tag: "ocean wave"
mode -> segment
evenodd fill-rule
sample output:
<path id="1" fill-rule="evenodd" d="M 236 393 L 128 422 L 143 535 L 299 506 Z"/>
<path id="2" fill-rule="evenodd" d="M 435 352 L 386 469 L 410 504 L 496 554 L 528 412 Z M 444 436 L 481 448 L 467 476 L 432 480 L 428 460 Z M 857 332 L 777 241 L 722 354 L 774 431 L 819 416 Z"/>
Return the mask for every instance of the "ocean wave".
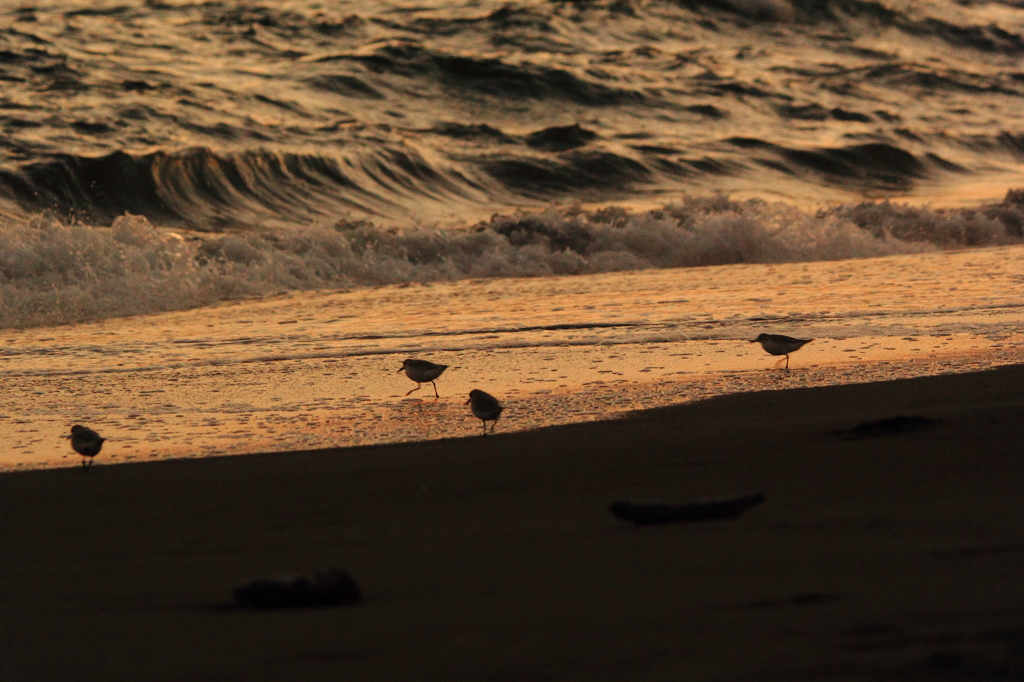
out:
<path id="1" fill-rule="evenodd" d="M 832 260 L 965 247 L 1024 243 L 1024 191 L 1013 191 L 1003 202 L 975 209 L 935 210 L 882 203 L 848 205 L 812 214 L 787 205 L 755 201 L 735 202 L 722 195 L 690 199 L 652 211 L 634 212 L 615 206 L 592 211 L 570 208 L 492 216 L 491 220 L 457 228 L 383 228 L 366 221 L 345 220 L 300 228 L 220 234 L 180 233 L 154 226 L 142 216 L 121 215 L 107 228 L 65 223 L 43 216 L 0 223 L 0 328 L 50 325 L 194 307 L 220 301 L 290 290 L 338 288 L 493 277 L 522 277 L 729 264 Z"/>
<path id="2" fill-rule="evenodd" d="M 158 223 L 216 232 L 232 227 L 252 228 L 273 220 L 299 225 L 348 211 L 377 216 L 403 213 L 401 202 L 411 196 L 419 198 L 483 198 L 481 182 L 465 175 L 456 166 L 424 158 L 415 148 L 399 144 L 374 144 L 341 151 L 337 156 L 280 152 L 258 149 L 232 153 L 216 153 L 206 148 L 132 156 L 121 151 L 98 158 L 59 154 L 51 160 L 22 165 L 17 171 L 0 170 L 0 197 L 14 202 L 26 213 L 49 211 L 65 221 L 76 220 L 92 224 L 108 224 L 123 213 L 141 214 Z"/>
<path id="3" fill-rule="evenodd" d="M 381 219 L 410 222 L 421 215 L 425 202 L 443 209 L 447 204 L 518 203 L 566 198 L 613 199 L 654 187 L 677 186 L 700 176 L 740 176 L 763 167 L 819 185 L 907 192 L 921 179 L 971 171 L 932 152 L 916 155 L 895 144 L 877 142 L 839 147 L 798 148 L 747 137 L 731 137 L 706 146 L 700 156 L 672 146 L 652 144 L 623 145 L 581 125 L 554 126 L 514 135 L 484 124 L 464 124 L 450 121 L 437 124 L 424 132 L 468 145 L 448 159 L 408 143 L 381 141 L 353 144 L 332 153 L 298 153 L 259 148 L 234 152 L 216 152 L 206 147 L 138 155 L 116 152 L 99 158 L 62 154 L 12 170 L 0 170 L 0 214 L 28 216 L 46 210 L 62 221 L 104 225 L 126 213 L 145 216 L 156 224 L 206 231 L 306 225 L 346 213 Z M 1003 132 L 995 138 L 975 137 L 963 141 L 963 147 L 999 152 L 1015 160 L 1022 155 L 1021 136 Z"/>
<path id="4" fill-rule="evenodd" d="M 605 151 L 570 151 L 553 158 L 537 158 L 521 156 L 493 158 L 486 163 L 485 171 L 507 187 L 526 196 L 542 198 L 555 197 L 579 190 L 598 188 L 623 188 L 651 180 L 652 172 L 647 166 L 631 158 Z"/>
<path id="5" fill-rule="evenodd" d="M 1023 4 L 1017 0 L 942 2 L 931 0 L 582 0 L 348 3 L 310 1 L 99 2 L 27 3 L 0 16 L 0 328 L 51 325 L 187 308 L 280 292 L 716 265 L 858 258 L 1024 242 L 1024 193 L 1011 191 L 1002 203 L 966 210 L 936 210 L 884 203 L 851 203 L 812 214 L 786 205 L 711 196 L 685 199 L 652 211 L 563 207 L 570 202 L 650 201 L 720 188 L 825 202 L 836 196 L 921 196 L 920 186 L 1016 182 L 1024 156 Z M 500 326 L 475 332 L 515 335 L 529 329 Z"/>
<path id="6" fill-rule="evenodd" d="M 917 180 L 942 173 L 966 173 L 966 169 L 933 153 L 929 153 L 920 158 L 896 145 L 873 143 L 835 148 L 801 149 L 772 144 L 756 138 L 735 137 L 723 141 L 728 145 L 746 150 L 751 161 L 788 174 L 802 176 L 813 175 L 816 182 L 850 188 L 886 188 L 894 190 L 909 190 Z M 999 146 L 1011 153 L 1015 151 L 1014 140 L 1002 136 L 996 141 L 991 141 L 992 147 Z"/>
<path id="7" fill-rule="evenodd" d="M 407 40 L 390 40 L 382 43 L 364 46 L 357 50 L 320 56 L 313 61 L 319 64 L 340 61 L 358 62 L 371 73 L 425 79 L 433 85 L 498 97 L 546 100 L 567 100 L 587 106 L 606 106 L 644 100 L 646 96 L 639 91 L 608 86 L 563 68 L 555 68 L 522 60 L 515 61 L 493 57 L 466 56 L 428 48 L 415 41 Z"/>
<path id="8" fill-rule="evenodd" d="M 125 212 L 199 230 L 315 222 L 346 211 L 375 219 L 414 222 L 489 206 L 510 209 L 552 199 L 598 201 L 739 186 L 734 177 L 765 186 L 778 177 L 802 196 L 839 185 L 874 197 L 906 192 L 942 173 L 993 175 L 1019 165 L 1019 149 L 1000 140 L 1020 138 L 1024 9 L 1019 3 L 858 0 L 597 0 L 514 3 L 495 1 L 338 6 L 306 0 L 287 2 L 121 3 L 102 9 L 85 0 L 70 0 L 0 12 L 0 216 L 52 211 L 62 220 L 106 225 Z M 758 149 L 728 144 L 742 137 L 764 141 Z"/>
<path id="9" fill-rule="evenodd" d="M 893 4 L 872 0 L 679 0 L 682 5 L 695 9 L 708 9 L 731 12 L 746 18 L 775 21 L 848 23 L 852 20 L 868 21 L 882 28 L 892 28 L 912 36 L 938 39 L 956 48 L 965 48 L 1011 55 L 1017 55 L 1024 52 L 1024 39 L 1018 34 L 991 23 L 985 24 L 960 23 L 948 20 L 941 16 L 920 16 L 922 5 L 906 12 Z M 962 2 L 956 4 L 967 5 L 972 3 Z"/>

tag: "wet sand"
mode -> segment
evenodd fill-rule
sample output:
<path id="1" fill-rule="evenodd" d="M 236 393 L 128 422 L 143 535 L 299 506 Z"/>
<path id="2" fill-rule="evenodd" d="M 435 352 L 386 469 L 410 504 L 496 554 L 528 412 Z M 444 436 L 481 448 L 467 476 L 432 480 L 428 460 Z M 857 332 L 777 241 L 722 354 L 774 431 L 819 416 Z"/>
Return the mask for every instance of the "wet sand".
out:
<path id="1" fill-rule="evenodd" d="M 1024 671 L 1024 514 L 1018 501 L 1024 481 L 1024 365 L 983 372 L 851 385 L 738 394 L 631 415 L 624 419 L 478 437 L 315 451 L 97 466 L 87 475 L 65 468 L 0 475 L 0 678 L 7 680 L 568 680 L 723 680 L 990 679 Z M 251 578 L 330 565 L 349 570 L 365 591 L 359 606 L 258 612 L 229 607 L 232 588 Z M 613 518 L 607 507 L 617 499 L 683 500 L 758 491 L 768 500 L 736 520 L 638 528 Z M 899 415 L 927 417 L 942 423 L 902 435 L 850 438 L 840 435 L 860 423 Z"/>
<path id="2" fill-rule="evenodd" d="M 91 425 L 107 438 L 99 463 L 351 446 L 474 435 L 480 427 L 463 404 L 470 390 L 477 387 L 499 397 L 507 407 L 498 431 L 528 430 L 551 425 L 607 419 L 637 409 L 666 406 L 726 393 L 866 382 L 967 371 L 1024 362 L 1023 246 L 1015 246 L 826 262 L 714 266 L 580 276 L 481 280 L 328 292 L 304 292 L 178 312 L 114 319 L 96 323 L 0 332 L 0 437 L 10 446 L 0 453 L 0 470 L 74 466 L 78 458 L 61 438 L 75 422 Z M 780 362 L 749 341 L 764 331 L 816 339 L 791 357 L 791 372 L 775 371 Z M 398 372 L 405 357 L 419 357 L 450 366 L 436 383 L 442 399 L 435 400 L 430 385 L 406 397 L 414 384 Z"/>

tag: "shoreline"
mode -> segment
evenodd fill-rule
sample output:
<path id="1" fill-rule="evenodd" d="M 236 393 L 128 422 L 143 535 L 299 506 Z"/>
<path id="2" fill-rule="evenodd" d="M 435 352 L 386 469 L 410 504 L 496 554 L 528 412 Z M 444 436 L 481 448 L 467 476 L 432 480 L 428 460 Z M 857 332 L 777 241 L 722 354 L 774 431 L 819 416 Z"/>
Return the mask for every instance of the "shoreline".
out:
<path id="1" fill-rule="evenodd" d="M 478 388 L 498 397 L 507 408 L 499 429 L 529 430 L 548 425 L 599 420 L 635 409 L 687 402 L 712 395 L 791 385 L 824 385 L 962 371 L 1022 362 L 1024 315 L 1018 278 L 1024 263 L 1024 246 L 855 260 L 767 265 L 758 264 L 384 288 L 340 293 L 319 292 L 63 328 L 0 334 L 6 392 L 0 402 L 0 436 L 10 445 L 0 456 L 0 470 L 64 465 L 77 459 L 61 437 L 78 422 L 109 438 L 99 462 L 281 451 L 471 435 L 479 428 L 463 403 L 470 390 Z M 817 339 L 794 355 L 791 373 L 771 370 L 777 360 L 749 341 L 764 331 Z M 397 370 L 411 356 L 450 366 L 438 380 L 441 399 L 406 392 L 414 386 Z"/>
<path id="2" fill-rule="evenodd" d="M 1024 432 L 1024 364 L 982 372 L 862 384 L 729 395 L 606 421 L 426 442 L 94 467 L 88 475 L 62 468 L 0 475 L 0 542 L 7 558 L 0 568 L 0 673 L 5 679 L 154 680 L 484 679 L 541 676 L 550 679 L 860 679 L 877 674 L 913 678 L 969 670 L 1019 669 L 1024 590 L 1019 581 L 1024 514 L 1015 503 L 1024 480 L 1020 446 Z M 331 565 L 351 572 L 366 596 L 360 606 L 269 611 L 230 609 L 231 589 L 250 579 Z M 767 501 L 736 520 L 639 528 L 613 518 L 607 507 L 618 499 L 679 501 L 751 492 L 765 493 Z M 859 423 L 903 415 L 934 419 L 934 428 L 874 438 L 843 437 Z"/>

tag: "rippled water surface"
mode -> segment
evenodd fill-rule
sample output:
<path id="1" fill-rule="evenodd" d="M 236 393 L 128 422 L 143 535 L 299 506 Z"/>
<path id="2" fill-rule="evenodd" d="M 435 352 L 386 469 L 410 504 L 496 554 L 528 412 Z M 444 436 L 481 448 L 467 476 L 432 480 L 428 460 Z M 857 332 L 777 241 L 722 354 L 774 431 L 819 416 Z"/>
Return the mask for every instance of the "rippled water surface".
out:
<path id="1" fill-rule="evenodd" d="M 0 11 L 0 169 L 0 210 L 14 216 L 47 208 L 102 225 L 128 210 L 157 222 L 209 229 L 300 224 L 348 214 L 398 222 L 460 220 L 498 208 L 556 200 L 656 199 L 683 189 L 714 189 L 792 199 L 932 195 L 935 186 L 969 184 L 994 175 L 1019 180 L 1022 134 L 1024 8 L 1012 1 L 954 3 L 922 0 L 594 0 L 586 2 L 311 2 L 72 2 L 8 5 Z"/>

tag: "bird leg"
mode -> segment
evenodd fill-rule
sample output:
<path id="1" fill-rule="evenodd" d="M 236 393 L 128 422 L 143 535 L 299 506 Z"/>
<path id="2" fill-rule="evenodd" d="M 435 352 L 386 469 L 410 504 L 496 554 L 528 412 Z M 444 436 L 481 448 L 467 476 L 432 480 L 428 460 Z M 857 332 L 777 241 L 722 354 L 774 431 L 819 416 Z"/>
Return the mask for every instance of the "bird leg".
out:
<path id="1" fill-rule="evenodd" d="M 483 436 L 486 437 L 487 433 L 486 420 L 482 420 L 483 430 Z"/>
<path id="2" fill-rule="evenodd" d="M 421 388 L 421 384 L 417 383 L 416 387 L 405 394 L 407 396 Z"/>
<path id="3" fill-rule="evenodd" d="M 785 368 L 788 372 L 789 368 L 788 366 L 789 360 L 789 354 L 786 354 L 786 364 Z"/>
<path id="4" fill-rule="evenodd" d="M 435 391 L 435 397 L 439 399 L 439 395 L 437 391 L 436 384 L 434 381 L 431 381 Z"/>

